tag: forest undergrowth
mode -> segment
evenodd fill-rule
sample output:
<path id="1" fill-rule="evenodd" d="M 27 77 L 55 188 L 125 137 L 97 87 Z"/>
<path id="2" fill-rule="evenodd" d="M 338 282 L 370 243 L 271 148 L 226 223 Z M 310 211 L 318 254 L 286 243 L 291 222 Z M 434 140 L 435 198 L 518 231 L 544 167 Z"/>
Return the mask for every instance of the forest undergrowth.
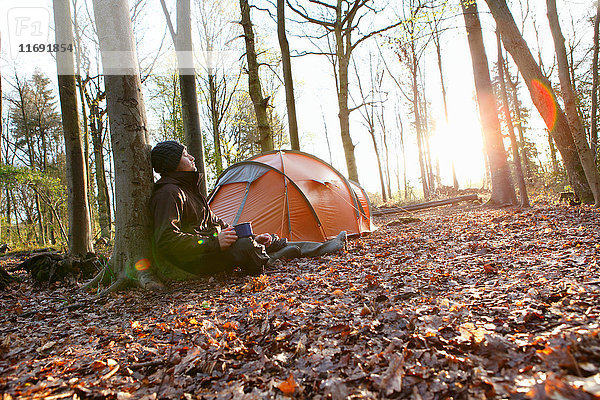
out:
<path id="1" fill-rule="evenodd" d="M 350 398 L 479 399 L 595 399 L 600 395 L 599 276 L 598 259 L 600 243 L 599 211 L 586 206 L 572 207 L 539 200 L 531 209 L 508 208 L 492 210 L 469 204 L 423 211 L 377 218 L 378 231 L 358 239 L 350 239 L 345 252 L 318 258 L 282 261 L 260 277 L 218 277 L 169 284 L 162 292 L 127 291 L 100 298 L 77 290 L 78 284 L 57 283 L 46 287 L 33 285 L 28 278 L 12 284 L 0 294 L 0 391 L 4 398 L 170 398 L 243 399 L 283 398 L 340 399 Z M 15 260 L 5 259 L 2 266 L 14 273 Z"/>

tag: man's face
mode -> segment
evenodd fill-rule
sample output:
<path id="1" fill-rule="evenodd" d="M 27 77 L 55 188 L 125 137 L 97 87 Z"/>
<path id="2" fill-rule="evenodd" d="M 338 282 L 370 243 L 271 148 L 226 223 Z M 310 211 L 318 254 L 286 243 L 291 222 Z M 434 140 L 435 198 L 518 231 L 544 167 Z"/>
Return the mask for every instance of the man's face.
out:
<path id="1" fill-rule="evenodd" d="M 188 153 L 186 148 L 184 148 L 179 164 L 176 169 L 176 171 L 197 171 L 194 160 L 195 160 L 193 156 L 189 154 Z"/>

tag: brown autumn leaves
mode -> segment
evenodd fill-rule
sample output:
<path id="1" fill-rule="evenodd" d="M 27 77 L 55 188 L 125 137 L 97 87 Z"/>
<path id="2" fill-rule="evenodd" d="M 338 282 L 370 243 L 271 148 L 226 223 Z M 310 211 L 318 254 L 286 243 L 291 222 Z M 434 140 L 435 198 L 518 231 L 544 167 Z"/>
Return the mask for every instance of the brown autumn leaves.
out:
<path id="1" fill-rule="evenodd" d="M 587 207 L 559 206 L 538 201 L 534 208 L 523 211 L 515 209 L 487 210 L 468 205 L 412 214 L 421 221 L 392 216 L 377 221 L 381 228 L 371 236 L 349 241 L 347 252 L 322 258 L 285 261 L 261 277 L 223 277 L 171 284 L 165 293 L 130 291 L 99 300 L 77 292 L 74 286 L 61 284 L 46 288 L 33 287 L 28 281 L 17 283 L 0 294 L 0 307 L 5 311 L 0 318 L 0 390 L 6 398 L 53 396 L 57 398 L 248 398 L 405 398 L 440 399 L 444 398 L 591 399 L 600 394 L 600 342 L 598 324 L 600 285 L 598 270 L 599 236 L 598 211 Z"/>

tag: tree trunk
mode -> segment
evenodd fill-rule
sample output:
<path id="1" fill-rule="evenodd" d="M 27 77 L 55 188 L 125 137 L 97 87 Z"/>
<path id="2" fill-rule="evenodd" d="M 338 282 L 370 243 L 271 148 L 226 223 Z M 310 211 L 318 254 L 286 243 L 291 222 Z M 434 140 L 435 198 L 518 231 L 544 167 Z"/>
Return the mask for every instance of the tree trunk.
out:
<path id="1" fill-rule="evenodd" d="M 195 159 L 195 163 L 199 172 L 203 175 L 200 185 L 200 191 L 205 197 L 207 193 L 204 150 L 198 105 L 196 87 L 196 82 L 191 31 L 191 15 L 190 0 L 177 0 L 177 32 L 173 39 L 177 55 L 179 80 L 181 99 L 182 118 L 184 126 L 185 138 L 185 142 L 189 152 Z"/>
<path id="2" fill-rule="evenodd" d="M 571 134 L 566 117 L 557 102 L 556 97 L 547 78 L 543 75 L 539 66 L 535 61 L 516 25 L 505 0 L 485 0 L 494 18 L 506 49 L 510 53 L 526 83 L 533 102 L 540 113 L 553 137 L 563 160 L 571 185 L 581 201 L 589 203 L 593 201 L 593 195 L 590 189 Z"/>
<path id="3" fill-rule="evenodd" d="M 492 192 L 489 202 L 494 205 L 514 204 L 516 200 L 503 142 L 489 73 L 487 57 L 485 51 L 476 2 L 468 4 L 461 2 L 473 67 L 473 73 L 483 131 L 484 143 L 489 162 L 492 185 Z"/>
<path id="4" fill-rule="evenodd" d="M 116 0 L 109 2 L 101 0 L 93 0 L 94 11 L 105 79 L 108 112 L 115 170 L 115 200 L 116 204 L 115 225 L 115 243 L 110 261 L 113 271 L 117 271 L 119 278 L 108 290 L 115 290 L 130 282 L 130 277 L 139 277 L 141 286 L 146 286 L 150 282 L 148 272 L 151 249 L 151 231 L 152 221 L 149 206 L 153 183 L 148 135 L 148 127 L 142 91 L 135 45 L 127 0 Z M 114 69 L 114 52 L 119 54 L 119 61 L 122 68 Z"/>
<path id="5" fill-rule="evenodd" d="M 88 198 L 91 226 L 91 234 L 94 235 L 95 226 L 94 222 L 95 218 L 93 207 L 91 207 L 95 198 L 93 192 L 92 180 L 90 168 L 89 130 L 88 115 L 86 111 L 85 86 L 86 82 L 83 81 L 81 77 L 81 55 L 83 50 L 81 47 L 81 40 L 77 16 L 77 9 L 73 14 L 73 29 L 75 36 L 75 41 L 74 46 L 76 53 L 75 55 L 77 86 L 79 90 L 79 99 L 81 106 L 83 133 L 83 151 L 85 172 L 87 178 Z M 73 1 L 74 7 L 76 7 L 76 1 Z"/>
<path id="6" fill-rule="evenodd" d="M 518 98 L 517 84 L 512 80 L 509 73 L 507 68 L 505 76 L 506 81 L 509 85 L 511 89 L 511 93 L 512 99 L 514 106 L 514 114 L 516 118 L 517 123 L 516 124 L 519 135 L 520 153 L 525 169 L 525 175 L 528 181 L 532 182 L 533 178 L 530 165 L 530 162 L 525 142 L 525 138 L 522 118 L 519 99 Z"/>
<path id="7" fill-rule="evenodd" d="M 342 141 L 346 162 L 348 177 L 355 182 L 359 182 L 356 162 L 354 150 L 355 146 L 350 135 L 349 120 L 350 111 L 348 107 L 348 101 L 349 95 L 348 91 L 349 79 L 348 69 L 350 60 L 350 51 L 347 47 L 350 42 L 350 32 L 346 32 L 346 37 L 342 36 L 341 18 L 341 7 L 338 6 L 336 10 L 338 23 L 336 25 L 334 30 L 335 38 L 336 56 L 338 63 L 338 67 L 337 76 L 338 74 L 337 88 L 339 112 L 338 116 L 340 124 L 340 133 Z M 346 43 L 343 42 L 346 38 Z"/>
<path id="8" fill-rule="evenodd" d="M 246 52 L 248 67 L 249 92 L 254 108 L 257 122 L 261 151 L 266 152 L 274 149 L 273 137 L 268 116 L 267 109 L 269 98 L 263 98 L 259 74 L 259 66 L 257 60 L 252 22 L 250 16 L 250 8 L 247 0 L 240 0 L 241 16 L 241 24 L 243 28 L 246 48 Z"/>
<path id="9" fill-rule="evenodd" d="M 375 131 L 372 123 L 370 123 L 369 129 L 369 133 L 371 137 L 377 161 L 377 163 L 380 179 L 381 190 L 383 202 L 387 202 L 387 198 L 386 191 L 384 177 L 381 160 L 380 153 L 377 145 Z"/>
<path id="10" fill-rule="evenodd" d="M 283 75 L 286 97 L 286 101 L 288 120 L 291 149 L 300 151 L 300 146 L 296 113 L 293 80 L 289 47 L 286 35 L 285 22 L 285 0 L 277 0 L 277 29 L 282 58 Z"/>
<path id="11" fill-rule="evenodd" d="M 0 168 L 3 164 L 2 150 L 3 134 L 2 102 L 3 98 L 2 88 L 1 81 L 2 83 L 1 70 L 0 72 Z M 0 242 L 2 242 L 1 236 L 2 230 L 2 225 L 0 220 Z M 2 200 L 2 196 L 3 194 L 0 188 L 0 203 Z M 7 242 L 9 242 L 11 237 L 7 237 Z M 0 50 L 1 48 L 1 41 L 0 43 Z M 7 227 L 8 225 L 8 220 L 7 222 Z"/>
<path id="12" fill-rule="evenodd" d="M 592 69 L 591 111 L 591 118 L 590 138 L 592 152 L 596 157 L 598 150 L 598 130 L 597 126 L 598 104 L 598 92 L 599 80 L 598 63 L 600 43 L 600 1 L 598 1 L 596 15 L 594 21 L 593 46 Z"/>
<path id="13" fill-rule="evenodd" d="M 214 143 L 215 159 L 215 164 L 217 176 L 223 171 L 222 159 L 220 138 L 219 125 L 219 118 L 217 106 L 217 91 L 215 83 L 215 75 L 209 70 L 208 82 L 209 84 L 209 98 L 210 104 L 209 104 L 211 115 L 212 126 Z"/>
<path id="14" fill-rule="evenodd" d="M 519 148 L 514 131 L 514 126 L 510 112 L 505 80 L 504 67 L 504 58 L 502 52 L 500 33 L 496 30 L 498 59 L 498 76 L 500 83 L 500 87 L 502 102 L 502 107 L 510 139 L 513 158 L 521 202 L 521 207 L 530 207 L 530 205 L 527 190 L 521 164 L 521 159 L 519 153 Z"/>
<path id="15" fill-rule="evenodd" d="M 72 52 L 56 52 L 57 61 L 58 83 L 65 145 L 68 200 L 69 229 L 68 233 L 69 251 L 75 255 L 83 255 L 93 251 L 89 208 L 87 194 L 87 177 L 82 147 L 76 91 L 76 81 L 74 73 L 74 64 Z M 56 43 L 73 45 L 73 38 L 69 0 L 53 0 Z"/>
<path id="16" fill-rule="evenodd" d="M 436 50 L 438 66 L 438 71 L 439 69 L 441 87 L 443 103 L 444 107 L 444 111 L 446 126 L 448 126 L 449 118 L 448 119 L 447 101 L 445 84 L 442 65 L 441 48 L 438 29 L 436 24 L 433 37 Z M 454 156 L 452 156 L 451 167 L 453 183 L 454 190 L 458 190 L 459 186 L 457 178 L 455 169 Z"/>
<path id="17" fill-rule="evenodd" d="M 417 135 L 417 140 L 422 187 L 425 200 L 430 199 L 430 194 L 428 182 L 428 176 L 426 170 L 426 166 L 424 158 L 422 123 L 421 120 L 420 108 L 418 92 L 418 81 L 417 83 L 418 70 L 414 42 L 411 42 L 412 58 L 411 71 L 412 95 L 412 101 L 415 127 Z"/>
<path id="18" fill-rule="evenodd" d="M 560 83 L 562 95 L 565 107 L 565 112 L 574 142 L 588 183 L 593 195 L 596 208 L 600 206 L 600 175 L 595 165 L 595 159 L 594 155 L 591 151 L 587 141 L 585 131 L 577 109 L 576 99 L 569 71 L 569 66 L 563 37 L 558 18 L 555 0 L 546 0 L 547 6 L 547 14 L 556 52 Z"/>
<path id="19" fill-rule="evenodd" d="M 92 142 L 95 164 L 95 178 L 98 191 L 97 195 L 98 217 L 100 228 L 100 233 L 101 237 L 111 239 L 111 228 L 112 216 L 104 159 L 102 138 L 104 127 L 102 116 L 99 109 L 97 100 L 90 107 L 91 132 Z"/>
<path id="20" fill-rule="evenodd" d="M 550 131 L 547 131 L 548 137 L 548 142 L 550 151 L 550 155 L 553 173 L 558 174 L 559 172 L 559 163 L 557 157 L 557 150 L 554 141 L 553 137 Z"/>

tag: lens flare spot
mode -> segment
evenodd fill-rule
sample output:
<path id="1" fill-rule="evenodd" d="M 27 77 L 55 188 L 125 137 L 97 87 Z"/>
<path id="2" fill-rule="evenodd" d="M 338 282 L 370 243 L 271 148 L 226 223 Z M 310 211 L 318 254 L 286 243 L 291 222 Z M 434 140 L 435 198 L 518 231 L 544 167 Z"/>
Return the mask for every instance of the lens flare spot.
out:
<path id="1" fill-rule="evenodd" d="M 541 105 L 539 108 L 540 113 L 545 122 L 546 125 L 549 130 L 552 131 L 555 125 L 557 117 L 557 106 L 556 101 L 553 95 L 550 90 L 545 84 L 538 80 L 534 79 L 532 82 L 533 94 L 532 98 L 537 98 L 541 99 Z"/>
<path id="2" fill-rule="evenodd" d="M 146 259 L 142 259 L 137 262 L 136 261 L 135 268 L 136 270 L 141 271 L 147 270 L 150 266 L 151 265 L 150 260 Z"/>
<path id="3" fill-rule="evenodd" d="M 218 235 L 219 234 L 215 232 L 214 234 L 213 232 L 213 237 L 217 237 Z"/>
<path id="4" fill-rule="evenodd" d="M 204 240 L 202 239 L 198 241 L 198 244 L 202 245 L 204 242 Z"/>

